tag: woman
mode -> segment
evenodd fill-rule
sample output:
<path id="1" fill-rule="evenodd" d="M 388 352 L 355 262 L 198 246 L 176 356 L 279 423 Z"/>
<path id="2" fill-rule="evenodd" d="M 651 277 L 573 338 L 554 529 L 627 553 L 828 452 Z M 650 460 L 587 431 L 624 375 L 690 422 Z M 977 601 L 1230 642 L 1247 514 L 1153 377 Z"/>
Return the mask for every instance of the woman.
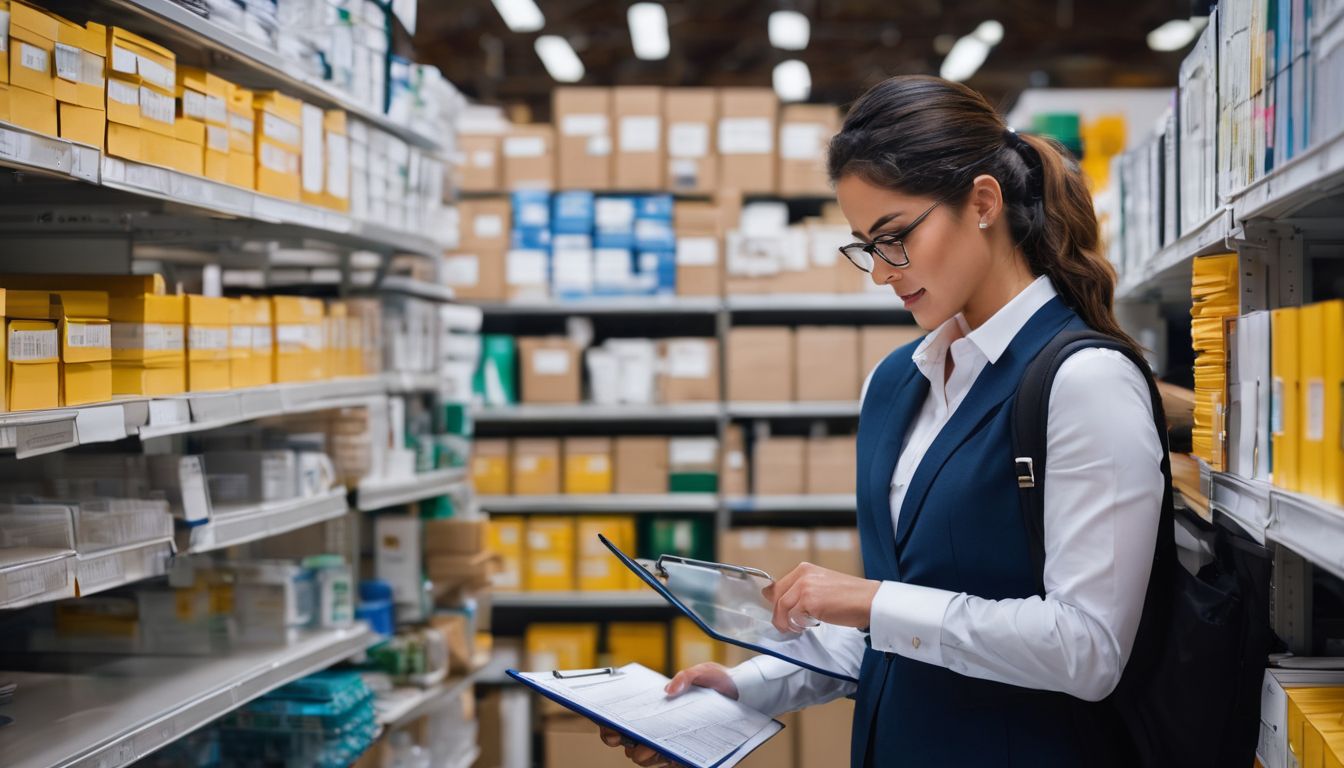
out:
<path id="1" fill-rule="evenodd" d="M 866 580 L 803 563 L 769 589 L 778 629 L 799 631 L 800 617 L 818 618 L 837 659 L 862 659 L 850 668 L 858 687 L 761 656 L 730 669 L 706 663 L 681 671 L 667 686 L 673 696 L 693 684 L 711 688 L 775 715 L 855 694 L 852 766 L 1071 766 L 1123 764 L 1126 741 L 1102 700 L 1115 688 L 1135 640 L 1154 551 L 1163 490 L 1162 455 L 1144 373 L 1116 351 L 1093 347 L 1072 355 L 1059 370 L 1049 397 L 1045 483 L 1045 595 L 1038 594 L 1015 479 L 1008 413 L 1025 365 L 1061 330 L 1086 325 L 1135 347 L 1112 315 L 1114 272 L 1098 251 L 1098 233 L 1090 195 L 1074 163 L 1050 140 L 1015 135 L 982 96 L 957 83 L 914 76 L 892 78 L 873 88 L 854 105 L 830 147 L 829 172 L 841 207 L 860 242 L 842 249 L 855 265 L 898 294 L 928 336 L 894 352 L 873 371 L 866 386 L 858 437 L 858 518 Z M 665 762 L 646 747 L 633 746 L 625 753 L 642 766 Z M 607 730 L 603 740 L 616 747 L 621 738 Z"/>

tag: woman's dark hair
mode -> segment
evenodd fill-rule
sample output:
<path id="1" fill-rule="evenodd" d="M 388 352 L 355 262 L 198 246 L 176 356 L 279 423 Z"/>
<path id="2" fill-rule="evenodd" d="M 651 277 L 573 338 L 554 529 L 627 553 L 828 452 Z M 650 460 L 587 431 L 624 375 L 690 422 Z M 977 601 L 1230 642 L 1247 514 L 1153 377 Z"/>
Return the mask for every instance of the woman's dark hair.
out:
<path id="1" fill-rule="evenodd" d="M 1099 249 L 1099 235 L 1092 199 L 1077 164 L 1056 141 L 1036 136 L 1019 136 L 1008 129 L 1003 118 L 979 93 L 961 84 L 926 76 L 897 76 L 874 86 L 853 105 L 829 147 L 828 172 L 833 183 L 850 174 L 877 186 L 961 204 L 977 175 L 990 175 L 999 181 L 1011 234 L 1023 250 L 1033 275 L 1049 275 L 1064 301 L 1092 328 L 1121 341 L 1142 355 L 1141 347 L 1121 329 L 1112 311 L 1116 272 Z"/>

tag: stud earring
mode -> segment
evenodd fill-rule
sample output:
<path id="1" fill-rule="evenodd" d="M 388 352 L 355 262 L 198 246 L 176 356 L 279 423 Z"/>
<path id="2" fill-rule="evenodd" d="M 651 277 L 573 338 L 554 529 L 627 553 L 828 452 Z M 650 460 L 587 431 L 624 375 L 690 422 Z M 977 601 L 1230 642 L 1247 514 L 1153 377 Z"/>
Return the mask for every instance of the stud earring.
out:
<path id="1" fill-rule="evenodd" d="M 988 228 L 988 223 L 984 221 L 980 221 L 979 224 L 979 229 L 984 230 Z"/>

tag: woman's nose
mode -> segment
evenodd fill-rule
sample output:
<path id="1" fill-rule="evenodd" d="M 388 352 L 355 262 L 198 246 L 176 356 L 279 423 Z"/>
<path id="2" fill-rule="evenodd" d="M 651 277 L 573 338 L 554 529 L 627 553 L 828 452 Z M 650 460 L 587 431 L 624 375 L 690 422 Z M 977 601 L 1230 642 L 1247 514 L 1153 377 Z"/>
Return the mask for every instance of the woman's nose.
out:
<path id="1" fill-rule="evenodd" d="M 881 286 L 889 284 L 894 280 L 898 280 L 901 272 L 902 271 L 892 266 L 883 259 L 874 259 L 874 265 L 870 276 L 875 285 Z"/>

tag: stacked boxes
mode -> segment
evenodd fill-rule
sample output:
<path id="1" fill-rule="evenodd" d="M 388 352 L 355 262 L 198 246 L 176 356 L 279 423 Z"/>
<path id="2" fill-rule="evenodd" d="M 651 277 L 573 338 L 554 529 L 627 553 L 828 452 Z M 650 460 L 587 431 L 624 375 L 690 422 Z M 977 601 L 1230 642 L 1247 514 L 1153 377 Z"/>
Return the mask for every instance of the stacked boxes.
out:
<path id="1" fill-rule="evenodd" d="M 839 114 L 835 107 L 827 105 L 790 104 L 783 107 L 780 114 L 779 167 L 779 192 L 784 195 L 827 195 L 831 192 L 825 165 L 826 149 L 830 139 L 839 129 Z"/>
<path id="2" fill-rule="evenodd" d="M 717 145 L 720 156 L 718 186 L 735 189 L 745 194 L 762 193 L 774 193 L 776 186 L 775 141 L 778 100 L 773 90 L 764 88 L 727 88 L 719 90 Z"/>
<path id="3" fill-rule="evenodd" d="M 255 156 L 256 150 L 256 123 L 253 107 L 253 91 L 229 83 L 225 88 L 227 101 L 228 132 L 229 144 L 226 181 L 231 184 L 248 189 L 255 188 L 256 168 Z"/>
<path id="4" fill-rule="evenodd" d="M 55 94 L 54 59 L 56 42 L 61 26 L 57 19 L 38 8 L 16 0 L 9 5 L 9 78 L 9 120 L 15 124 L 49 136 L 58 136 L 58 112 Z"/>
<path id="5" fill-rule="evenodd" d="M 706 88 L 672 88 L 664 92 L 664 112 L 666 116 L 666 149 L 667 155 L 666 188 L 677 192 L 693 194 L 707 194 L 716 190 L 718 175 L 716 147 L 714 142 L 717 113 L 717 102 L 714 90 Z"/>
<path id="6" fill-rule="evenodd" d="M 464 200 L 459 203 L 460 253 L 446 257 L 443 270 L 443 281 L 453 288 L 459 298 L 486 301 L 502 301 L 507 298 L 506 273 L 506 255 L 508 250 L 512 215 L 510 203 L 506 200 Z"/>
<path id="7" fill-rule="evenodd" d="M 550 125 L 516 125 L 502 140 L 503 169 L 501 178 L 506 189 L 552 189 L 555 185 L 554 154 L 554 132 Z"/>
<path id="8" fill-rule="evenodd" d="M 228 182 L 230 140 L 228 104 L 230 83 L 206 71 L 188 67 L 179 67 L 177 75 L 178 123 L 193 126 L 192 133 L 199 132 L 203 140 L 199 148 L 201 156 L 200 174 L 215 181 Z M 179 140 L 183 140 L 183 132 L 179 130 Z"/>
<path id="9" fill-rule="evenodd" d="M 558 188 L 564 190 L 585 190 L 602 191 L 610 188 L 612 181 L 612 142 L 609 116 L 612 108 L 611 90 L 604 88 L 587 88 L 564 87 L 553 90 L 553 116 L 557 129 L 556 143 Z"/>
<path id="10" fill-rule="evenodd" d="M 331 209 L 342 211 L 350 211 L 351 183 L 351 153 L 346 114 L 343 110 L 329 110 L 324 113 L 323 122 L 325 160 L 324 165 L 324 189 L 320 204 Z"/>
<path id="11" fill-rule="evenodd" d="M 662 141 L 663 89 L 656 87 L 619 87 L 613 90 L 612 113 L 616 136 L 616 151 L 612 174 L 612 188 L 619 190 L 656 190 L 664 188 L 664 162 L 665 154 Z"/>
<path id="12" fill-rule="evenodd" d="M 59 406 L 59 355 L 60 349 L 57 325 L 52 318 L 51 295 L 42 291 L 19 291 L 9 290 L 4 293 L 7 336 L 6 343 L 6 373 L 5 377 L 6 407 L 10 411 L 32 409 L 54 408 Z"/>
<path id="13" fill-rule="evenodd" d="M 198 392 L 229 389 L 231 385 L 231 343 L 230 304 L 228 299 L 193 295 L 187 295 L 186 300 L 187 373 L 187 387 L 189 392 Z"/>
<path id="14" fill-rule="evenodd" d="M 527 190 L 514 193 L 511 201 L 512 219 L 511 240 L 505 267 L 506 291 L 509 299 L 542 299 L 549 293 L 549 268 L 551 244 L 550 193 L 542 190 Z"/>
<path id="15" fill-rule="evenodd" d="M 253 107 L 256 115 L 255 138 L 255 188 L 258 192 L 296 201 L 301 197 L 300 155 L 303 149 L 303 103 L 273 90 L 254 94 Z"/>
<path id="16" fill-rule="evenodd" d="M 718 296 L 723 294 L 723 271 L 720 247 L 723 233 L 721 209 L 716 205 L 708 203 L 677 201 L 674 210 L 675 254 L 676 268 L 675 282 L 677 294 L 684 296 Z"/>
<path id="17" fill-rule="evenodd" d="M 97 291 L 63 290 L 54 295 L 60 307 L 58 316 L 61 354 L 60 399 L 63 406 L 73 406 L 110 400 L 113 392 L 112 379 L 112 351 L 108 293 Z"/>
<path id="18" fill-rule="evenodd" d="M 592 192 L 582 191 L 557 192 L 552 201 L 551 225 L 553 229 L 551 263 L 551 296 L 562 299 L 582 298 L 592 294 L 594 287 L 594 267 L 593 232 L 595 212 L 595 199 Z"/>
<path id="19" fill-rule="evenodd" d="M 321 300 L 289 296 L 277 296 L 272 298 L 272 315 L 274 326 L 274 382 L 281 383 L 320 380 L 325 374 L 325 311 Z"/>
<path id="20" fill-rule="evenodd" d="M 54 94 L 57 101 L 59 134 L 63 138 L 102 149 L 106 124 L 104 72 L 107 54 L 108 35 L 106 26 L 91 22 L 83 26 L 58 17 L 57 39 L 54 48 L 55 69 Z"/>

